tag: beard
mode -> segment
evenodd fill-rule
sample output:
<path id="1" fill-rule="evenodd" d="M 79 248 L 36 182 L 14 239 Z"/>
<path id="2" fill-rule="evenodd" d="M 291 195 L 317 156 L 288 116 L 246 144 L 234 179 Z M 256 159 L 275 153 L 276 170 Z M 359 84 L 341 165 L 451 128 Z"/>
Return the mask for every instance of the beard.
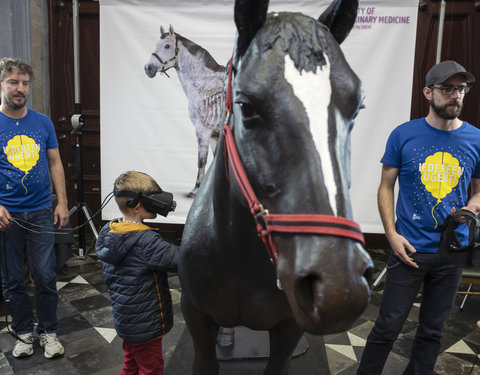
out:
<path id="1" fill-rule="evenodd" d="M 463 107 L 463 103 L 457 100 L 451 101 L 443 105 L 438 105 L 433 97 L 430 103 L 431 107 L 438 116 L 443 119 L 452 120 L 459 117 L 462 111 Z M 452 105 L 456 105 L 456 107 L 452 107 Z"/>
<path id="2" fill-rule="evenodd" d="M 26 103 L 26 99 L 25 96 L 21 95 L 17 95 L 17 97 L 22 97 L 23 99 L 23 101 L 19 103 L 14 102 L 12 99 L 6 96 L 4 96 L 2 97 L 2 101 L 4 101 L 6 106 L 10 109 L 13 110 L 18 110 L 24 107 Z"/>

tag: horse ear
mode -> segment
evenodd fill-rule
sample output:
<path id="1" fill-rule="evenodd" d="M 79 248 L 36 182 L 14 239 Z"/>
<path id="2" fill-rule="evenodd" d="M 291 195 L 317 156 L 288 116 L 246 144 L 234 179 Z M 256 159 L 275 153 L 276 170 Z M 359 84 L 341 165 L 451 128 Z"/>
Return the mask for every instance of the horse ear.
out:
<path id="1" fill-rule="evenodd" d="M 238 32 L 237 36 L 236 51 L 236 55 L 239 57 L 243 55 L 259 28 L 261 28 L 265 22 L 266 19 L 269 0 L 236 0 L 235 3 L 234 14 L 234 18 Z"/>
<path id="2" fill-rule="evenodd" d="M 175 34 L 173 26 L 170 24 L 169 31 L 170 35 L 174 35 Z"/>
<path id="3" fill-rule="evenodd" d="M 166 33 L 165 32 L 162 25 L 161 27 L 160 25 L 160 35 L 161 39 L 163 39 Z"/>
<path id="4" fill-rule="evenodd" d="M 356 20 L 358 7 L 358 0 L 335 0 L 323 13 L 318 20 L 329 28 L 331 33 L 340 45 L 345 39 L 346 39 Z"/>

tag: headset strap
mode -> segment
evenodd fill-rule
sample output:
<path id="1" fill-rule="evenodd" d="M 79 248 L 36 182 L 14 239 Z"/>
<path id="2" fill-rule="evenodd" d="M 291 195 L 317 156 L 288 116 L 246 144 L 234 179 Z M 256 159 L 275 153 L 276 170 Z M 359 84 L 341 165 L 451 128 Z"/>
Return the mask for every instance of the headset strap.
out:
<path id="1" fill-rule="evenodd" d="M 448 216 L 445 221 L 443 228 L 447 231 L 446 236 L 448 242 L 448 248 L 450 252 L 460 252 L 472 249 L 478 247 L 480 244 L 480 221 L 479 217 L 469 210 L 465 209 L 457 209 L 453 214 Z M 466 246 L 462 246 L 460 241 L 455 230 L 458 226 L 459 222 L 455 219 L 460 216 L 467 217 L 468 225 L 470 233 L 469 236 L 469 242 Z M 473 229 L 473 237 L 471 237 L 472 231 Z"/>

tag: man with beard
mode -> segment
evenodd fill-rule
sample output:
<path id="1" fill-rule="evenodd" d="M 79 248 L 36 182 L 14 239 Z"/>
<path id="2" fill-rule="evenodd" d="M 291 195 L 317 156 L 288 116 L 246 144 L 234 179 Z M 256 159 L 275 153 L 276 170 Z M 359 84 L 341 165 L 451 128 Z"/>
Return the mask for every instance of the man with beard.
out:
<path id="1" fill-rule="evenodd" d="M 63 228 L 68 222 L 68 212 L 64 172 L 58 149 L 58 144 L 53 125 L 48 117 L 25 106 L 33 76 L 32 67 L 19 59 L 1 58 L 0 63 L 0 252 L 3 295 L 12 318 L 12 327 L 18 337 L 12 353 L 15 358 L 33 355 L 33 344 L 36 338 L 34 320 L 28 294 L 23 283 L 24 260 L 27 259 L 35 285 L 35 301 L 38 324 L 36 328 L 45 357 L 52 358 L 64 354 L 64 348 L 56 336 L 57 326 L 57 309 L 58 295 L 56 287 L 56 263 L 54 249 L 54 223 Z M 52 210 L 51 187 L 50 177 L 59 203 Z"/>
<path id="2" fill-rule="evenodd" d="M 480 214 L 480 130 L 458 118 L 461 112 L 464 98 L 475 78 L 455 61 L 445 61 L 435 65 L 428 73 L 423 93 L 430 105 L 427 117 L 413 120 L 398 126 L 390 135 L 381 161 L 383 165 L 378 195 L 378 207 L 386 235 L 392 250 L 388 262 L 384 290 L 378 318 L 368 337 L 357 375 L 380 375 L 394 343 L 400 332 L 420 289 L 423 284 L 418 325 L 408 365 L 402 374 L 429 375 L 434 374 L 434 368 L 440 350 L 442 331 L 455 299 L 462 274 L 462 268 L 449 264 L 437 253 L 441 235 L 440 227 L 448 215 L 460 208 L 468 209 L 476 214 Z M 465 245 L 468 238 L 467 224 L 461 223 L 456 232 Z M 396 212 L 394 206 L 394 187 L 398 177 L 399 185 Z M 472 187 L 472 196 L 468 199 L 470 182 Z"/>

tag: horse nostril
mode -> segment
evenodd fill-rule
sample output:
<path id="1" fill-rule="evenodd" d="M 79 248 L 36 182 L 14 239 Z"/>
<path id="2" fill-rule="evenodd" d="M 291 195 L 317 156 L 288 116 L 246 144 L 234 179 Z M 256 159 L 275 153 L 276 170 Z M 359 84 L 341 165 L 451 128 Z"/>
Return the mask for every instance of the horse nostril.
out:
<path id="1" fill-rule="evenodd" d="M 373 280 L 374 268 L 370 266 L 368 267 L 367 267 L 363 275 L 363 276 L 366 280 L 369 286 Z"/>
<path id="2" fill-rule="evenodd" d="M 299 292 L 303 295 L 303 299 L 305 303 L 305 307 L 311 309 L 318 304 L 322 304 L 322 302 L 317 299 L 321 298 L 322 294 L 319 289 L 321 284 L 320 280 L 318 275 L 310 274 L 302 278 L 300 282 L 299 288 Z"/>
<path id="3" fill-rule="evenodd" d="M 151 65 L 146 65 L 145 67 L 145 71 L 148 76 L 151 77 L 155 74 L 155 68 L 154 66 L 150 64 Z"/>

